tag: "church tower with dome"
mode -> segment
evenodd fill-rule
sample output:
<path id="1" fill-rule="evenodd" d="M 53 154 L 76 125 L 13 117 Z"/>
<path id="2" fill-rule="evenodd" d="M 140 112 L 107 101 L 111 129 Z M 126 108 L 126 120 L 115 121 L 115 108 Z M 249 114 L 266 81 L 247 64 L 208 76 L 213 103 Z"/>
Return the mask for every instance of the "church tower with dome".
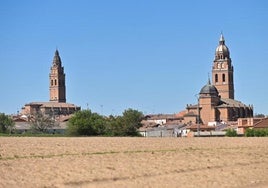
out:
<path id="1" fill-rule="evenodd" d="M 216 48 L 215 57 L 213 64 L 212 71 L 212 76 L 213 84 L 217 89 L 219 91 L 219 95 L 223 98 L 235 99 L 234 98 L 234 84 L 233 69 L 232 62 L 230 57 L 230 53 L 228 48 L 225 44 L 225 40 L 223 36 L 223 34 L 221 34 L 218 47 Z"/>
<path id="2" fill-rule="evenodd" d="M 238 118 L 246 118 L 253 117 L 253 105 L 246 105 L 239 101 L 234 99 L 234 77 L 233 75 L 234 71 L 228 47 L 225 44 L 225 40 L 222 34 L 221 34 L 218 46 L 217 46 L 215 54 L 215 58 L 213 62 L 212 71 L 212 84 L 209 79 L 207 84 L 201 88 L 199 93 L 198 104 L 194 105 L 187 105 L 185 112 L 184 119 L 184 123 L 200 123 L 204 125 L 215 124 L 218 122 L 233 122 L 238 120 Z"/>

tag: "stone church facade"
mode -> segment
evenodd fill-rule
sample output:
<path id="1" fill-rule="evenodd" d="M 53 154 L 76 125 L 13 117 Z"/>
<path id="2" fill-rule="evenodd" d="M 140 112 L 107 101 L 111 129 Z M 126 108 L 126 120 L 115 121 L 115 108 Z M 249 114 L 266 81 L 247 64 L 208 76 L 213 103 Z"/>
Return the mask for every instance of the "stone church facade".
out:
<path id="1" fill-rule="evenodd" d="M 191 122 L 194 123 L 199 123 L 207 125 L 219 122 L 229 122 L 236 121 L 240 118 L 246 118 L 253 117 L 253 105 L 246 105 L 239 101 L 235 100 L 234 89 L 234 70 L 230 56 L 229 48 L 225 44 L 225 40 L 222 34 L 221 34 L 218 46 L 217 46 L 213 63 L 212 70 L 212 84 L 209 78 L 207 84 L 201 88 L 199 93 L 198 104 L 194 105 L 187 105 L 184 117 L 184 122 L 187 123 Z"/>

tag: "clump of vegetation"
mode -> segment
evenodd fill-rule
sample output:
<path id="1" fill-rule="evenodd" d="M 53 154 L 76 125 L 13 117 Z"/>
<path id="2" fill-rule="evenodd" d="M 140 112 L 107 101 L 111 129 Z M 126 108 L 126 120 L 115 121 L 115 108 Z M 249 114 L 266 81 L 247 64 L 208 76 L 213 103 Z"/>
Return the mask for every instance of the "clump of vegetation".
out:
<path id="1" fill-rule="evenodd" d="M 68 135 L 77 136 L 139 136 L 138 128 L 142 127 L 141 121 L 143 117 L 142 113 L 136 110 L 130 109 L 124 111 L 122 116 L 113 116 L 105 117 L 98 114 L 94 113 L 89 110 L 84 110 L 76 112 L 73 117 L 69 120 L 68 124 L 67 133 Z"/>
<path id="2" fill-rule="evenodd" d="M 0 113 L 0 133 L 7 133 L 11 134 L 14 128 L 15 123 L 14 122 L 11 117 L 8 117 L 10 116 L 3 114 L 5 113 Z"/>
<path id="3" fill-rule="evenodd" d="M 265 129 L 247 129 L 245 133 L 245 136 L 248 137 L 267 137 L 268 135 L 268 130 L 267 128 Z"/>
<path id="4" fill-rule="evenodd" d="M 67 133 L 74 136 L 82 135 L 87 136 L 91 136 L 100 135 L 104 134 L 106 125 L 107 122 L 105 121 L 104 117 L 96 113 L 93 113 L 89 110 L 83 110 L 75 113 L 75 115 L 69 120 L 68 125 Z"/>
<path id="5" fill-rule="evenodd" d="M 47 133 L 50 128 L 57 126 L 55 119 L 50 115 L 47 115 L 43 113 L 40 111 L 38 111 L 31 117 L 29 123 L 31 128 L 31 132 L 34 133 Z"/>
<path id="6" fill-rule="evenodd" d="M 227 130 L 225 135 L 228 137 L 236 137 L 237 136 L 237 132 L 233 129 L 229 129 Z"/>

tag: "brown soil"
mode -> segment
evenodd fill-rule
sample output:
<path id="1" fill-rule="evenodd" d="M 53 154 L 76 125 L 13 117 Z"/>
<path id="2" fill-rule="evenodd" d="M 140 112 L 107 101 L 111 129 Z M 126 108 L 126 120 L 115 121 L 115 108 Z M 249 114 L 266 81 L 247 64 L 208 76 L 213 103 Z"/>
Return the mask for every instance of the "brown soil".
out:
<path id="1" fill-rule="evenodd" d="M 268 138 L 100 138 L 36 138 L 0 137 L 0 187 L 118 187 L 268 187 Z"/>

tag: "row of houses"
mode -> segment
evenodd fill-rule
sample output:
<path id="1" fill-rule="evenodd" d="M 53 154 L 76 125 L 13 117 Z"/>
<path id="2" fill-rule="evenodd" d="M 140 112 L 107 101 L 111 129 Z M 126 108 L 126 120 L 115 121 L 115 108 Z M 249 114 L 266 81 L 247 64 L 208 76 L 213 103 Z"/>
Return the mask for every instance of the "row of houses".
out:
<path id="1" fill-rule="evenodd" d="M 228 122 L 210 122 L 206 125 L 202 124 L 198 124 L 197 122 L 184 123 L 184 119 L 177 114 L 159 114 L 155 115 L 149 115 L 145 116 L 145 118 L 142 122 L 143 126 L 139 130 L 142 135 L 148 137 L 164 137 L 168 136 L 179 137 L 207 136 L 225 136 L 225 134 L 228 129 L 232 129 L 236 131 L 238 135 L 244 135 L 247 129 L 263 129 L 268 128 L 268 117 L 264 118 L 240 118 L 236 121 Z"/>
<path id="2" fill-rule="evenodd" d="M 195 122 L 185 123 L 183 119 L 180 115 L 176 114 L 155 114 L 151 115 L 146 115 L 142 121 L 142 126 L 138 131 L 145 137 L 181 137 L 204 136 L 224 136 L 227 129 L 232 129 L 236 131 L 238 135 L 244 135 L 247 129 L 261 129 L 268 128 L 268 117 L 264 118 L 240 118 L 235 122 L 210 122 L 206 125 Z M 61 115 L 59 116 L 55 116 L 55 127 L 50 128 L 48 131 L 51 133 L 56 133 L 61 134 L 65 133 L 68 121 L 72 115 Z M 17 133 L 22 133 L 30 131 L 29 117 L 25 116 L 21 116 L 17 115 L 12 117 L 15 123 L 15 128 Z"/>

